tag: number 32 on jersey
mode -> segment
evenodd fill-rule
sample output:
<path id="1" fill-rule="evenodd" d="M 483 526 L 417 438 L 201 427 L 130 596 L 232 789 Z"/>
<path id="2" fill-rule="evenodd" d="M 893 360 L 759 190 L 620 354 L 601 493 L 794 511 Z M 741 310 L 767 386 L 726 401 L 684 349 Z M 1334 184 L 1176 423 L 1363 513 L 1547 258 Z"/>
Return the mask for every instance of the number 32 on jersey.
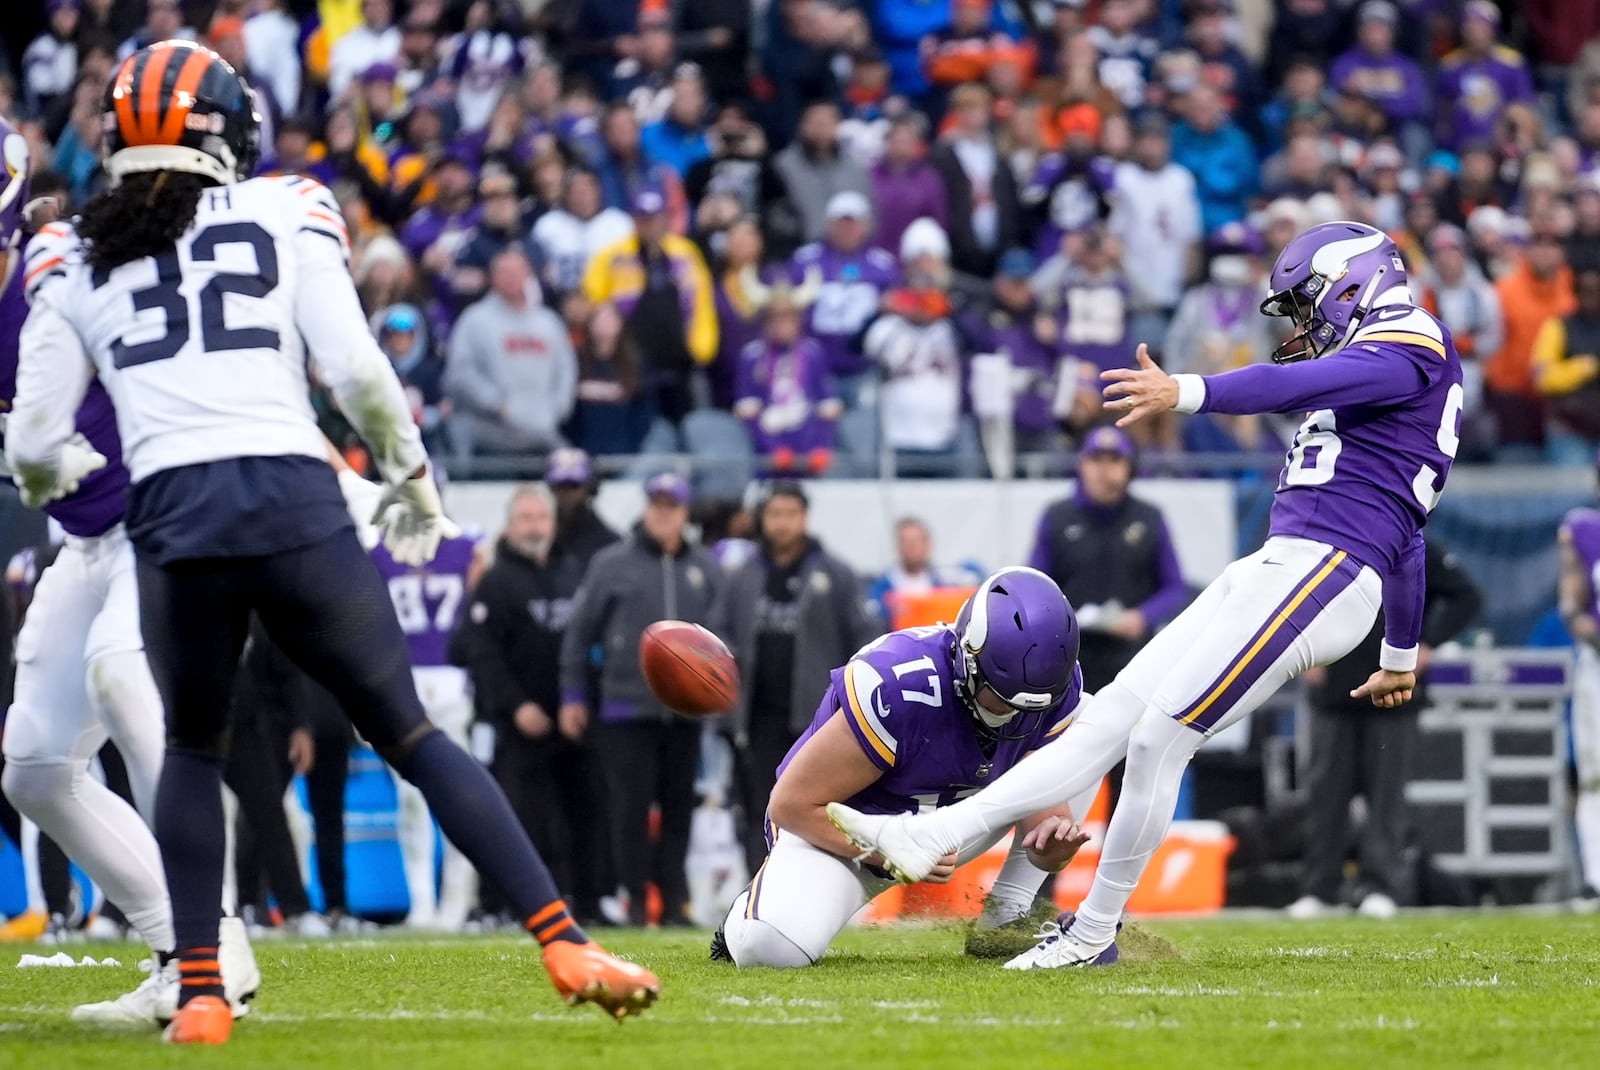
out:
<path id="1" fill-rule="evenodd" d="M 1336 417 L 1333 410 L 1326 409 L 1311 413 L 1298 430 L 1288 456 L 1282 483 L 1283 487 L 1318 486 L 1333 480 L 1343 444 L 1337 432 Z M 1459 431 L 1464 405 L 1464 390 L 1460 384 L 1453 384 L 1447 392 L 1435 440 L 1440 453 L 1448 460 L 1454 460 L 1459 447 Z M 1425 511 L 1431 512 L 1437 504 L 1442 490 L 1439 484 L 1441 473 L 1430 465 L 1423 464 L 1410 482 L 1412 493 Z"/>

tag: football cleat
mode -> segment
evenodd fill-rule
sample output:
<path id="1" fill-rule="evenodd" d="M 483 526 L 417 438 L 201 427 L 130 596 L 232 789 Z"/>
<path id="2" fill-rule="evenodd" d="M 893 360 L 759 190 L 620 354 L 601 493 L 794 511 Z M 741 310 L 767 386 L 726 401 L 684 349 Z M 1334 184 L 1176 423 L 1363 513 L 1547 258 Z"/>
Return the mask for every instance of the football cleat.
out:
<path id="1" fill-rule="evenodd" d="M 177 960 L 173 959 L 164 967 L 157 968 L 151 959 L 142 964 L 151 974 L 134 989 L 112 1000 L 77 1006 L 70 1014 L 74 1021 L 110 1026 L 144 1026 L 167 1023 L 175 1018 L 180 987 Z M 222 918 L 219 928 L 219 956 L 228 1003 L 234 1018 L 245 1017 L 261 983 L 261 976 L 241 918 Z"/>
<path id="2" fill-rule="evenodd" d="M 0 926 L 0 942 L 35 942 L 49 929 L 50 917 L 42 911 L 27 910 L 14 916 Z"/>
<path id="3" fill-rule="evenodd" d="M 830 822 L 866 856 L 876 852 L 883 860 L 883 868 L 899 883 L 910 884 L 923 881 L 947 853 L 918 841 L 908 815 L 874 815 L 862 813 L 840 803 L 828 803 L 826 810 Z"/>
<path id="4" fill-rule="evenodd" d="M 720 926 L 712 935 L 709 950 L 709 957 L 711 962 L 735 962 L 727 944 L 724 929 Z"/>
<path id="5" fill-rule="evenodd" d="M 227 1002 L 215 996 L 198 996 L 179 1009 L 161 1036 L 165 1043 L 189 1045 L 221 1045 L 229 1039 L 234 1017 Z"/>
<path id="6" fill-rule="evenodd" d="M 1114 934 L 1112 940 L 1105 944 L 1092 944 L 1084 941 L 1069 931 L 1076 914 L 1070 911 L 1062 913 L 1054 922 L 1047 923 L 1039 932 L 1040 943 L 1006 962 L 1002 968 L 1010 970 L 1026 970 L 1071 968 L 1089 966 L 1110 966 L 1117 963 L 1120 956 Z M 1119 921 L 1115 932 L 1120 932 L 1122 925 Z"/>
<path id="7" fill-rule="evenodd" d="M 1341 907 L 1327 902 L 1314 895 L 1307 894 L 1301 897 L 1285 908 L 1285 915 L 1292 920 L 1312 920 L 1337 915 L 1343 912 Z"/>
<path id="8" fill-rule="evenodd" d="M 617 1020 L 641 1013 L 659 998 L 660 984 L 656 976 L 648 970 L 615 957 L 593 942 L 579 944 L 566 941 L 555 941 L 543 947 L 543 960 L 552 981 L 563 1000 L 571 1007 L 586 1002 L 595 1003 Z"/>

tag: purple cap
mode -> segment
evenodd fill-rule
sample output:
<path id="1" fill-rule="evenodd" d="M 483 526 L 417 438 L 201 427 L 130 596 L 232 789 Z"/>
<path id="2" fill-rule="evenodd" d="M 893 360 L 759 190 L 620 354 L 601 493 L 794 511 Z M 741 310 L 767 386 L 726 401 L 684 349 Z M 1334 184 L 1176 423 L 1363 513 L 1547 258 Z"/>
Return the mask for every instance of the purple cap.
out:
<path id="1" fill-rule="evenodd" d="M 1112 454 L 1131 460 L 1135 454 L 1135 447 L 1130 437 L 1122 429 L 1108 425 L 1094 428 L 1085 439 L 1079 453 L 1081 457 L 1108 454 Z"/>
<path id="2" fill-rule="evenodd" d="M 380 61 L 369 65 L 361 74 L 361 80 L 366 83 L 381 82 L 392 82 L 396 81 L 398 73 L 396 66 L 392 63 Z"/>
<path id="3" fill-rule="evenodd" d="M 631 200 L 631 210 L 635 215 L 646 216 L 661 214 L 666 208 L 666 199 L 661 190 L 653 185 L 648 185 L 641 188 L 635 192 Z"/>
<path id="4" fill-rule="evenodd" d="M 691 491 L 687 480 L 680 474 L 673 472 L 663 472 L 649 478 L 645 484 L 645 491 L 648 498 L 666 497 L 681 505 L 687 505 L 691 499 Z"/>
<path id="5" fill-rule="evenodd" d="M 556 450 L 550 453 L 547 459 L 544 478 L 546 483 L 553 487 L 587 485 L 592 477 L 592 467 L 589 455 L 582 449 L 571 447 Z"/>
<path id="6" fill-rule="evenodd" d="M 53 14 L 57 11 L 63 9 L 80 10 L 81 0 L 48 0 L 45 6 L 47 14 Z"/>

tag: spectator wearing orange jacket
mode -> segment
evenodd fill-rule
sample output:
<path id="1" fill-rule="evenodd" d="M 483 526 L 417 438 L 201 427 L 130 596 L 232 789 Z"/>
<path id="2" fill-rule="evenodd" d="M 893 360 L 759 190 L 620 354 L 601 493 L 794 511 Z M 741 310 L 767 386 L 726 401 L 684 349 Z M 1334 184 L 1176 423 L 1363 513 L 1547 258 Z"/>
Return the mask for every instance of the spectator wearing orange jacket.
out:
<path id="1" fill-rule="evenodd" d="M 1504 344 L 1485 367 L 1485 401 L 1498 420 L 1501 448 L 1513 454 L 1527 453 L 1529 447 L 1542 448 L 1545 440 L 1545 403 L 1535 383 L 1533 363 L 1534 341 L 1547 320 L 1571 313 L 1575 306 L 1572 276 L 1559 238 L 1551 232 L 1539 231 L 1516 268 L 1496 283 L 1505 325 Z"/>
<path id="2" fill-rule="evenodd" d="M 1036 49 L 1032 42 L 1017 41 L 993 26 L 993 6 L 991 0 L 954 0 L 952 7 L 952 22 L 949 29 L 925 38 L 921 45 L 924 73 L 933 85 L 946 89 L 962 83 L 982 81 L 988 78 L 993 67 L 1011 65 L 1023 84 L 1031 82 L 1036 59 Z"/>

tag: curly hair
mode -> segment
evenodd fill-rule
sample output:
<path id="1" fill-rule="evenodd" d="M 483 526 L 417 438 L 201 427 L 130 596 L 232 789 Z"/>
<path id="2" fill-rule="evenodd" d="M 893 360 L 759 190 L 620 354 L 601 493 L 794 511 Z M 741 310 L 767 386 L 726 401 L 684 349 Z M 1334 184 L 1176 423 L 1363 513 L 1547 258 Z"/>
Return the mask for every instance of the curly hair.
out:
<path id="1" fill-rule="evenodd" d="M 105 270 L 170 249 L 193 221 L 202 191 L 216 183 L 202 176 L 178 172 L 159 171 L 134 173 L 125 177 L 119 184 L 96 195 L 85 206 L 76 227 L 79 234 L 89 243 L 87 256 L 92 267 Z"/>

